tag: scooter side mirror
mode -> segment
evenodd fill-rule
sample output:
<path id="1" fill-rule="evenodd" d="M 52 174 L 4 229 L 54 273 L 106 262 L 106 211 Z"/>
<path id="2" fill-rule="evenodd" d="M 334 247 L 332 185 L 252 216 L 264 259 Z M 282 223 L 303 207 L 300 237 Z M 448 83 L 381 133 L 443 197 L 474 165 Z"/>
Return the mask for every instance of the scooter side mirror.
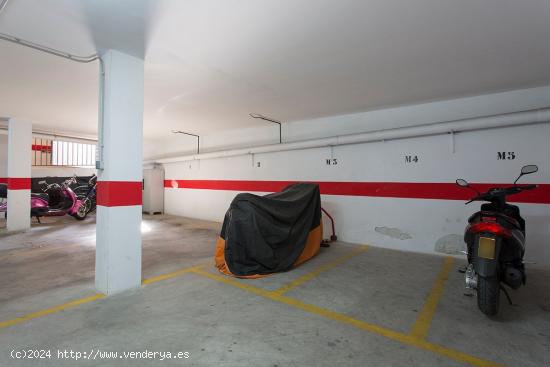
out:
<path id="1" fill-rule="evenodd" d="M 520 175 L 517 178 L 514 182 L 515 185 L 519 179 L 524 175 L 525 175 L 537 172 L 538 170 L 538 166 L 536 165 L 526 165 L 522 167 Z"/>
<path id="2" fill-rule="evenodd" d="M 527 166 L 523 166 L 521 170 L 521 174 L 524 175 L 534 173 L 538 171 L 538 166 L 536 165 L 525 165 Z"/>
<path id="3" fill-rule="evenodd" d="M 470 189 L 470 190 L 475 192 L 477 195 L 481 195 L 479 191 L 470 185 L 466 180 L 462 179 L 458 179 L 455 181 L 458 186 Z"/>

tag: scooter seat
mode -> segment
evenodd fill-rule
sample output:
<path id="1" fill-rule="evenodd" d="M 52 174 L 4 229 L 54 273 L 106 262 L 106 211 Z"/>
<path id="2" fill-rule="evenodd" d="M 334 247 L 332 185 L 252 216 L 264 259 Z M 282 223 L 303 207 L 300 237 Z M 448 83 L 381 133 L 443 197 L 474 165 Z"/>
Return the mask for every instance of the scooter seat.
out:
<path id="1" fill-rule="evenodd" d="M 47 203 L 49 199 L 49 195 L 46 193 L 31 193 L 31 197 L 38 198 L 46 201 Z"/>

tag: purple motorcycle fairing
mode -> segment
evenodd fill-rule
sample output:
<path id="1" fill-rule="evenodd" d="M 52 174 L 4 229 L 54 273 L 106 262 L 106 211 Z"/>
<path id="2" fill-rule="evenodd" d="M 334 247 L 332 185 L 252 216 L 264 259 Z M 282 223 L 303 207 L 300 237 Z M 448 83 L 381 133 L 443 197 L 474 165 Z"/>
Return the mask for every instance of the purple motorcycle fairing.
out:
<path id="1" fill-rule="evenodd" d="M 31 208 L 47 208 L 48 206 L 48 202 L 45 200 L 41 198 L 35 197 L 31 195 Z"/>
<path id="2" fill-rule="evenodd" d="M 36 215 L 41 216 L 62 216 L 66 214 L 72 215 L 76 214 L 78 210 L 81 205 L 81 202 L 71 188 L 64 184 L 61 188 L 62 193 L 64 197 L 69 199 L 72 203 L 71 207 L 67 209 L 54 209 L 49 207 L 49 202 L 45 198 L 35 194 L 31 194 L 31 214 L 32 212 L 34 217 Z M 7 201 L 0 203 L 0 212 L 7 212 Z"/>
<path id="3" fill-rule="evenodd" d="M 71 200 L 72 206 L 68 209 L 55 209 L 49 208 L 49 204 L 48 201 L 41 197 L 37 196 L 31 196 L 31 210 L 37 211 L 41 209 L 45 211 L 40 216 L 62 216 L 66 214 L 73 215 L 77 212 L 81 204 L 81 202 L 70 187 L 66 186 L 62 186 L 62 194 Z"/>
<path id="4" fill-rule="evenodd" d="M 0 213 L 2 212 L 6 212 L 7 204 L 7 184 L 3 183 L 0 183 Z"/>
<path id="5" fill-rule="evenodd" d="M 72 215 L 77 213 L 78 210 L 82 203 L 77 197 L 73 190 L 68 187 L 64 188 L 64 192 L 66 196 L 67 195 L 71 198 L 73 203 L 72 207 L 68 210 L 68 214 Z"/>

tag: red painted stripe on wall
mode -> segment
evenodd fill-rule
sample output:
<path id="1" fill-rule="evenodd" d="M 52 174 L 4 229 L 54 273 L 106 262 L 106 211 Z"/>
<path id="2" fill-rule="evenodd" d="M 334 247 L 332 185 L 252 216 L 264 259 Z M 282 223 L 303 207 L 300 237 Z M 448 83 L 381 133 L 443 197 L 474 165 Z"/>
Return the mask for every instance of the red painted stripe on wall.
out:
<path id="1" fill-rule="evenodd" d="M 31 188 L 31 178 L 17 178 L 9 177 L 8 176 L 7 181 L 8 190 L 30 190 Z"/>
<path id="2" fill-rule="evenodd" d="M 7 178 L 0 177 L 0 184 L 6 184 L 7 186 Z"/>
<path id="3" fill-rule="evenodd" d="M 41 145 L 33 144 L 32 147 L 32 151 L 39 151 L 49 153 L 53 152 L 52 151 L 52 146 L 50 145 Z"/>
<path id="4" fill-rule="evenodd" d="M 137 206 L 142 205 L 142 181 L 97 181 L 97 205 L 109 207 L 124 206 Z"/>
<path id="5" fill-rule="evenodd" d="M 453 183 L 418 183 L 396 182 L 314 182 L 320 185 L 321 194 L 328 195 L 357 196 L 427 199 L 452 200 L 467 200 L 472 197 L 472 192 Z M 275 192 L 279 191 L 288 185 L 298 181 L 248 181 L 226 180 L 165 180 L 164 184 L 165 188 L 177 188 L 238 191 L 249 192 Z M 550 204 L 550 184 L 540 184 L 537 189 L 510 196 L 510 202 Z M 500 186 L 507 187 L 511 184 L 487 183 L 475 183 L 471 185 L 481 191 Z"/>
<path id="6" fill-rule="evenodd" d="M 285 187 L 297 181 L 244 181 L 222 180 L 165 180 L 165 188 L 179 188 L 200 189 L 219 190 L 261 192 L 276 192 L 281 190 Z"/>

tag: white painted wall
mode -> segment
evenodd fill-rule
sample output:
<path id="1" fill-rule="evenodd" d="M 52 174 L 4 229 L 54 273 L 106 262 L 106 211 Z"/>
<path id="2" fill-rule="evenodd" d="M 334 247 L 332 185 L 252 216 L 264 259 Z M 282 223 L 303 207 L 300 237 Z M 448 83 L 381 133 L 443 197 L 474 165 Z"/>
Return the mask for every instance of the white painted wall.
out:
<path id="1" fill-rule="evenodd" d="M 90 176 L 98 171 L 93 167 L 32 167 L 32 177 L 68 177 L 74 174 L 78 176 Z"/>
<path id="2" fill-rule="evenodd" d="M 96 172 L 95 167 L 32 167 L 31 177 L 67 177 L 75 174 L 78 176 L 89 176 Z M 0 134 L 0 178 L 7 177 L 7 144 L 8 140 L 6 134 Z"/>
<path id="3" fill-rule="evenodd" d="M 474 182 L 512 182 L 523 164 L 539 164 L 539 173 L 525 178 L 523 182 L 550 183 L 549 146 L 550 124 L 456 134 L 456 152 L 452 153 L 450 136 L 441 136 L 335 147 L 331 150 L 326 148 L 264 154 L 188 162 L 165 164 L 166 179 L 357 181 L 366 182 L 453 182 L 459 176 Z M 423 252 L 433 252 L 437 242 L 447 238 L 454 245 L 460 244 L 467 217 L 479 208 L 479 204 L 464 205 L 461 201 L 335 196 L 323 195 L 323 206 L 335 216 L 339 240 Z M 291 141 L 403 126 L 525 110 L 550 106 L 550 87 L 546 87 L 376 111 L 286 124 L 284 140 Z M 231 191 L 171 189 L 165 191 L 165 209 L 167 213 L 221 222 L 228 205 L 237 192 Z M 527 258 L 544 266 L 550 266 L 550 247 L 546 245 L 550 239 L 550 204 L 518 204 L 527 223 Z M 276 128 L 269 127 L 204 137 L 205 150 L 216 150 L 223 146 L 233 147 L 276 142 Z M 376 227 L 396 228 L 408 238 L 396 239 L 376 231 Z M 516 160 L 497 161 L 497 151 L 515 151 Z M 419 155 L 419 163 L 405 164 L 405 154 Z M 327 166 L 324 160 L 332 155 L 340 163 L 336 166 Z M 254 166 L 252 160 L 261 162 L 261 167 Z"/>
<path id="4" fill-rule="evenodd" d="M 361 132 L 431 123 L 498 114 L 515 112 L 546 107 L 550 106 L 550 86 L 527 89 L 450 100 L 357 113 L 284 123 L 282 127 L 282 137 L 284 142 L 288 142 L 357 133 Z M 278 126 L 261 120 L 252 120 L 257 122 L 257 127 L 243 129 L 225 130 L 216 134 L 202 135 L 200 131 L 193 131 L 201 136 L 201 153 L 209 152 L 223 149 L 254 146 L 279 143 Z M 192 137 L 179 134 L 180 140 L 169 139 L 161 141 L 145 140 L 144 151 L 145 161 L 153 158 L 192 154 L 196 153 L 196 140 Z M 186 125 L 182 124 L 181 129 L 185 130 Z"/>

